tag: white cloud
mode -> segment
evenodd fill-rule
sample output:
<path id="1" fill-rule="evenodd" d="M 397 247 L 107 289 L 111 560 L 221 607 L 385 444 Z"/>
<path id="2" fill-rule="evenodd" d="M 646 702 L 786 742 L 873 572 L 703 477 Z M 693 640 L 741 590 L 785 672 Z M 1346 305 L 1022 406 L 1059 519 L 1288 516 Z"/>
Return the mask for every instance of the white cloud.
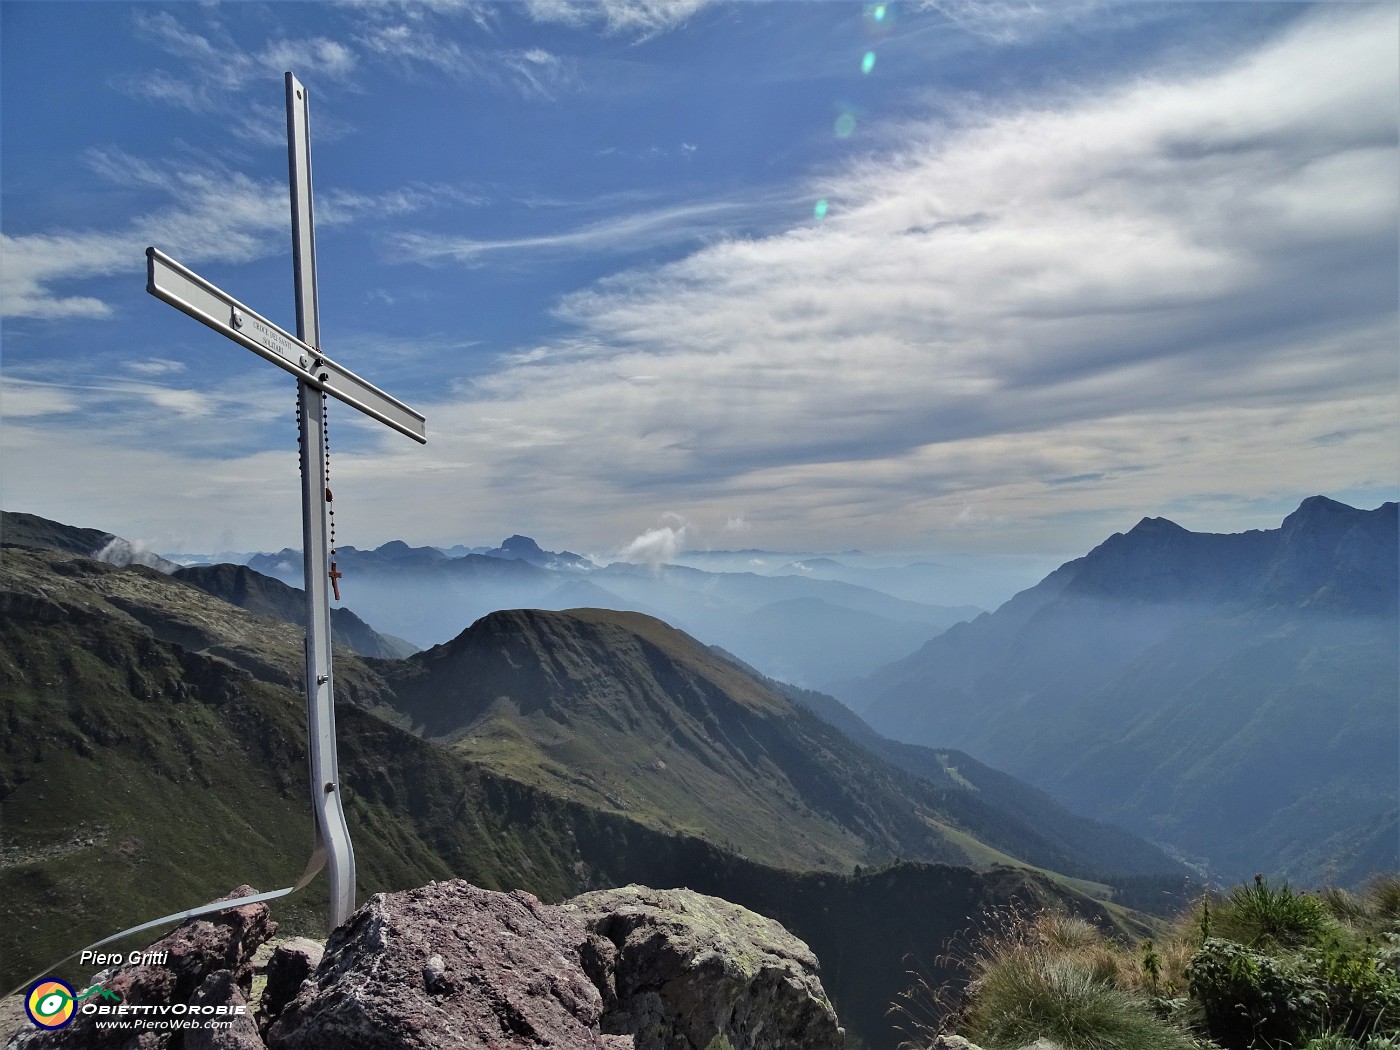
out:
<path id="1" fill-rule="evenodd" d="M 654 571 L 658 571 L 663 565 L 674 562 L 677 555 L 684 547 L 690 526 L 683 523 L 676 526 L 660 526 L 646 530 L 623 547 L 617 555 L 617 561 L 644 564 Z"/>
<path id="2" fill-rule="evenodd" d="M 1099 95 L 1043 99 L 1032 108 L 961 114 L 957 124 L 904 126 L 899 151 L 813 182 L 810 195 L 833 202 L 825 223 L 709 244 L 670 266 L 620 274 L 567 299 L 559 311 L 575 328 L 567 340 L 522 349 L 498 371 L 424 405 L 430 444 L 422 449 L 393 437 L 337 457 L 337 499 L 354 508 L 360 531 L 382 541 L 414 530 L 448 543 L 463 538 L 458 500 L 425 499 L 424 492 L 470 493 L 473 534 L 504 536 L 530 522 L 567 523 L 574 545 L 604 550 L 629 534 L 631 555 L 660 564 L 682 547 L 682 522 L 637 532 L 640 509 L 666 505 L 718 531 L 740 506 L 756 545 L 775 542 L 819 549 L 864 533 L 910 549 L 950 531 L 966 546 L 1078 547 L 1101 538 L 1105 515 L 1119 528 L 1176 505 L 1197 508 L 1178 519 L 1192 528 L 1237 527 L 1242 507 L 1321 492 L 1393 491 L 1398 480 L 1394 231 L 1397 225 L 1397 9 L 1386 5 L 1316 11 L 1274 42 L 1215 71 L 1144 77 Z M 502 241 L 405 240 L 419 257 L 475 263 L 488 254 L 592 251 L 703 228 L 716 217 L 680 212 Z M 127 473 L 169 468 L 157 485 L 168 512 L 189 502 L 180 485 L 263 506 L 265 478 L 296 473 L 284 461 L 248 457 L 214 472 L 104 441 Z M 115 529 L 131 499 L 83 465 L 73 482 L 93 487 L 79 519 Z M 5 479 L 7 504 L 46 512 L 30 495 L 50 490 L 26 467 Z M 70 273 L 99 270 L 112 249 L 97 236 L 68 245 Z M 251 544 L 271 545 L 270 525 L 238 507 Z M 35 425 L 5 426 L 6 448 L 38 440 Z M 60 278 L 48 272 L 30 280 L 41 291 Z"/>
<path id="3" fill-rule="evenodd" d="M 71 392 L 56 385 L 18 380 L 10 376 L 0 388 L 0 419 L 10 420 L 68 414 L 78 410 L 78 403 Z"/>
<path id="4" fill-rule="evenodd" d="M 1044 3 L 1033 0 L 919 0 L 917 7 L 926 11 L 936 11 L 953 24 L 973 35 L 1001 43 L 1018 41 L 1063 24 L 1075 21 L 1105 6 L 1105 0 L 1050 0 Z"/>
<path id="5" fill-rule="evenodd" d="M 147 14 L 139 11 L 134 18 L 137 32 L 186 65 L 184 76 L 175 76 L 163 70 L 150 70 L 123 79 L 118 86 L 134 96 L 198 112 L 219 108 L 250 84 L 295 68 L 299 76 L 347 80 L 357 67 L 357 56 L 346 44 L 324 37 L 267 40 L 259 49 L 250 48 L 215 21 L 205 33 L 192 28 L 168 11 Z"/>
<path id="6" fill-rule="evenodd" d="M 119 230 L 71 230 L 10 236 L 0 234 L 5 265 L 0 275 L 0 316 L 46 319 L 103 317 L 111 313 L 109 305 L 94 297 L 59 294 L 52 286 L 68 281 L 126 272 L 139 264 L 147 245 L 156 245 L 191 266 L 203 261 L 246 262 L 284 251 L 289 212 L 287 184 L 274 180 L 258 180 L 213 168 L 156 166 L 118 151 L 91 151 L 86 159 L 94 171 L 118 185 L 154 190 L 173 198 L 173 204 L 136 218 Z M 416 185 L 373 195 L 331 191 L 318 195 L 318 224 L 326 228 L 375 218 L 399 216 L 432 207 L 474 201 L 468 193 L 449 187 Z"/>
<path id="7" fill-rule="evenodd" d="M 256 75 L 277 71 L 296 70 L 299 77 L 319 75 L 331 78 L 345 78 L 353 72 L 357 64 L 356 54 L 342 43 L 324 37 L 296 40 L 278 40 L 269 42 L 256 58 L 262 69 L 255 71 Z"/>
<path id="8" fill-rule="evenodd" d="M 615 216 L 560 232 L 487 240 L 438 233 L 406 232 L 390 239 L 396 256 L 402 260 L 427 263 L 449 260 L 471 265 L 484 265 L 488 257 L 508 256 L 551 259 L 565 256 L 631 252 L 718 238 L 727 225 L 742 229 L 771 210 L 772 200 L 751 198 L 741 201 L 718 201 L 656 208 Z"/>
<path id="9" fill-rule="evenodd" d="M 158 358 L 144 360 L 128 361 L 123 365 L 127 370 L 145 376 L 152 377 L 177 374 L 186 370 L 186 364 L 180 361 Z"/>
<path id="10" fill-rule="evenodd" d="M 530 17 L 537 22 L 549 22 L 581 27 L 600 24 L 605 33 L 627 35 L 645 39 L 684 25 L 694 14 L 709 4 L 712 0 L 526 0 L 525 6 Z"/>
<path id="11" fill-rule="evenodd" d="M 510 87 L 524 95 L 547 98 L 571 83 L 570 65 L 563 58 L 538 47 L 519 50 L 464 45 L 432 24 L 409 20 L 366 25 L 357 40 L 368 52 L 398 65 L 406 72 L 424 66 L 453 78 L 477 80 Z"/>
<path id="12" fill-rule="evenodd" d="M 1129 495 L 1144 508 L 1217 477 L 1225 448 L 1235 491 L 1320 491 L 1396 478 L 1394 380 L 1394 231 L 1397 221 L 1395 9 L 1373 7 L 1322 12 L 1263 49 L 1215 72 L 1141 79 L 1108 93 L 921 130 L 897 156 L 863 164 L 813 189 L 836 204 L 827 222 L 768 237 L 715 243 L 668 267 L 619 275 L 567 299 L 560 313 L 578 327 L 573 340 L 535 349 L 472 387 L 473 403 L 437 409 L 449 431 L 493 417 L 502 429 L 471 444 L 482 482 L 501 495 L 573 521 L 640 497 L 673 501 L 698 520 L 743 499 L 756 529 L 770 528 L 780 513 L 833 537 L 860 521 L 901 531 L 962 522 L 967 505 L 991 521 L 1058 508 L 1117 505 Z M 435 246 L 470 263 L 487 251 L 597 247 L 620 235 L 605 224 L 553 238 Z M 1368 423 L 1342 456 L 1311 449 L 1323 414 L 1343 411 Z M 1102 473 L 1114 483 L 1046 487 L 1046 479 Z M 1260 425 L 1283 447 L 1306 450 L 1285 456 L 1249 439 Z"/>

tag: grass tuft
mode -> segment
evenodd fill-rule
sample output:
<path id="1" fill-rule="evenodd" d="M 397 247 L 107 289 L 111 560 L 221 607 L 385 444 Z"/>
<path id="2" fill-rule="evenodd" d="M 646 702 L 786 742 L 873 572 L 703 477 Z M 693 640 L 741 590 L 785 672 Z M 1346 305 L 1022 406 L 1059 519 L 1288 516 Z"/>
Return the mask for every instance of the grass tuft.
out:
<path id="1" fill-rule="evenodd" d="M 1388 932 L 1400 933 L 1400 874 L 1392 873 L 1383 873 L 1375 877 L 1367 884 L 1362 895 L 1367 909 L 1379 925 Z"/>
<path id="2" fill-rule="evenodd" d="M 1275 889 L 1261 876 L 1256 876 L 1253 885 L 1237 886 L 1224 901 L 1217 904 L 1213 911 L 1214 935 L 1250 947 L 1270 947 L 1293 948 L 1319 940 L 1332 922 L 1327 906 L 1317 898 L 1306 894 L 1295 894 L 1286 881 Z"/>
<path id="3" fill-rule="evenodd" d="M 971 1038 L 993 1050 L 1021 1047 L 1045 1036 L 1069 1050 L 1190 1050 L 1193 1044 L 1188 1034 L 1157 1018 L 1143 999 L 1113 986 L 1076 961 L 1013 949 L 988 960 L 974 984 L 975 999 L 963 1023 Z"/>
<path id="4" fill-rule="evenodd" d="M 949 1005 L 926 984 L 907 993 L 898 1011 L 906 1023 L 907 1047 L 927 1047 L 948 1018 L 955 1019 L 959 1031 L 987 1050 L 1015 1050 L 1046 1037 L 1068 1050 L 1191 1050 L 1194 1044 L 1188 1033 L 1158 1016 L 1148 996 L 1167 979 L 1157 962 L 1144 971 L 1143 960 L 1148 946 L 1132 949 L 1112 943 L 1093 924 L 1081 918 L 1049 911 L 1030 917 L 1014 906 L 990 912 L 959 946 L 955 958 L 971 978 L 959 1011 L 951 1015 L 941 1014 Z"/>

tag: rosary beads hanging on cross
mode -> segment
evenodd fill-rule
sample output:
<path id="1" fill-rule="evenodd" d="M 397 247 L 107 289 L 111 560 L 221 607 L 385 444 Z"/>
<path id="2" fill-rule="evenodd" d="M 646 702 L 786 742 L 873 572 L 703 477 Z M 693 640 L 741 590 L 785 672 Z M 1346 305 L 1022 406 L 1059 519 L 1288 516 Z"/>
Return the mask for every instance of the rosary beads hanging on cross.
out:
<path id="1" fill-rule="evenodd" d="M 302 483 L 304 576 L 307 607 L 306 678 L 310 775 L 316 844 L 308 874 L 328 863 L 330 880 L 330 929 L 341 925 L 355 908 L 355 860 L 341 800 L 335 733 L 328 582 L 339 600 L 339 573 L 328 557 L 328 506 L 330 499 L 325 417 L 325 395 L 331 395 L 420 443 L 426 442 L 425 417 L 321 354 L 317 292 L 309 138 L 309 106 L 305 89 L 291 72 L 285 73 L 293 259 L 297 330 L 295 337 L 155 248 L 147 248 L 147 291 L 218 332 L 298 377 L 300 462 Z"/>

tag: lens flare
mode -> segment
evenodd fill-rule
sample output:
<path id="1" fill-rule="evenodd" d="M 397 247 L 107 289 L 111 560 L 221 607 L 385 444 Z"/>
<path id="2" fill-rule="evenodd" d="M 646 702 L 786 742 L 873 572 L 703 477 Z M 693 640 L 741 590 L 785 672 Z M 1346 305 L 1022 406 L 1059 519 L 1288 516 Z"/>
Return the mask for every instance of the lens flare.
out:
<path id="1" fill-rule="evenodd" d="M 884 21 L 887 13 L 887 9 L 885 4 L 877 4 L 872 11 L 872 18 L 875 22 L 880 23 Z"/>
<path id="2" fill-rule="evenodd" d="M 837 119 L 835 123 L 835 133 L 839 139 L 844 139 L 849 138 L 853 133 L 856 126 L 856 120 L 854 116 L 848 113 L 843 113 Z"/>
<path id="3" fill-rule="evenodd" d="M 817 201 L 813 209 L 813 215 L 816 220 L 821 220 L 825 218 L 829 209 L 829 205 L 827 200 L 823 198 Z"/>
<path id="4" fill-rule="evenodd" d="M 863 74 L 869 74 L 874 68 L 876 57 L 874 51 L 867 51 L 863 57 L 861 64 L 861 70 Z"/>

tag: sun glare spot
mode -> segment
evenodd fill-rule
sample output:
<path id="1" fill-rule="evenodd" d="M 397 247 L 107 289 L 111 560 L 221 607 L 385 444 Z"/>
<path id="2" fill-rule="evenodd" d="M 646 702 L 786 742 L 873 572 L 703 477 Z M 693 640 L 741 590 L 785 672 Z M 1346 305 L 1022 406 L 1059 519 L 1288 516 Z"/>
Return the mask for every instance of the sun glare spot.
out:
<path id="1" fill-rule="evenodd" d="M 874 51 L 867 51 L 863 57 L 861 64 L 861 69 L 863 74 L 869 74 L 874 68 L 876 57 Z"/>
<path id="2" fill-rule="evenodd" d="M 827 200 L 823 198 L 818 200 L 815 205 L 813 211 L 814 218 L 818 220 L 824 219 L 828 213 L 829 205 Z"/>
<path id="3" fill-rule="evenodd" d="M 838 138 L 845 139 L 850 137 L 854 132 L 856 125 L 855 117 L 849 113 L 843 113 L 837 119 L 835 123 L 835 132 Z"/>
<path id="4" fill-rule="evenodd" d="M 887 9 L 885 4 L 877 4 L 872 11 L 872 18 L 875 22 L 880 23 L 884 21 L 887 13 Z"/>

